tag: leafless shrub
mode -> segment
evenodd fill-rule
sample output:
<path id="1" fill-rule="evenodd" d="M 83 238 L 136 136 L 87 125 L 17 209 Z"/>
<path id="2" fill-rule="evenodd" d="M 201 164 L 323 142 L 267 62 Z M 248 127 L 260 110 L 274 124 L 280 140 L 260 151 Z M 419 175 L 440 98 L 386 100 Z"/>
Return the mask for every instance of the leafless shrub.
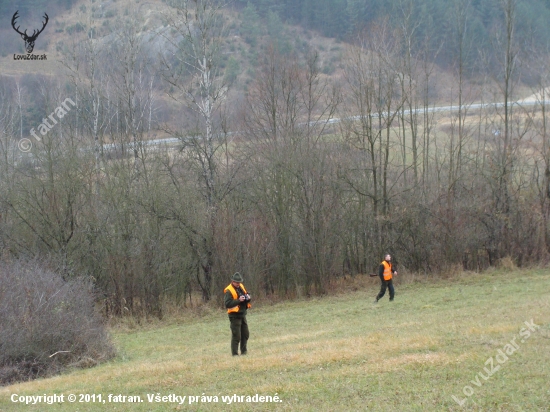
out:
<path id="1" fill-rule="evenodd" d="M 8 263 L 0 262 L 0 384 L 4 384 L 49 375 L 69 366 L 80 367 L 90 367 L 113 356 L 114 350 L 101 318 L 96 312 L 93 294 L 93 285 L 89 281 L 82 279 L 65 280 L 57 274 L 45 269 L 39 261 L 27 262 L 16 261 Z"/>
<path id="2" fill-rule="evenodd" d="M 512 271 L 517 269 L 517 267 L 512 257 L 508 256 L 506 256 L 498 260 L 498 267 L 503 270 L 506 271 Z"/>

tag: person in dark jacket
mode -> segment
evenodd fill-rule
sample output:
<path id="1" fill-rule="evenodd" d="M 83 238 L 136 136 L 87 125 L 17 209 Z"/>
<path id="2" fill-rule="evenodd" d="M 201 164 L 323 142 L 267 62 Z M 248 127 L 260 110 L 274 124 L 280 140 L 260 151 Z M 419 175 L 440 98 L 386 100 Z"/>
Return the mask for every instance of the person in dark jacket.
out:
<path id="1" fill-rule="evenodd" d="M 224 301 L 227 311 L 230 323 L 230 328 L 232 332 L 231 347 L 231 351 L 233 356 L 239 355 L 238 350 L 240 344 L 241 355 L 247 354 L 247 342 L 249 338 L 249 331 L 246 317 L 247 309 L 251 308 L 250 297 L 242 283 L 243 279 L 240 273 L 236 272 L 231 278 L 231 282 L 224 290 Z"/>
<path id="2" fill-rule="evenodd" d="M 384 296 L 387 288 L 389 289 L 389 300 L 393 302 L 395 293 L 392 281 L 393 276 L 398 274 L 391 262 L 391 254 L 386 254 L 384 258 L 379 267 L 379 276 L 381 280 L 381 287 L 380 291 L 376 297 L 375 303 Z"/>

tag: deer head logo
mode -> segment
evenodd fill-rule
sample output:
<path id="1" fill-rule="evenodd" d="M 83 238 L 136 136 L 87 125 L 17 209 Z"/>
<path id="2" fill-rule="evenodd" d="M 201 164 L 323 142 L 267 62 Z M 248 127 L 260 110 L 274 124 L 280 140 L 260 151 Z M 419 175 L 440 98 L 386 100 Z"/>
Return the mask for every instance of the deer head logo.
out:
<path id="1" fill-rule="evenodd" d="M 19 26 L 15 27 L 18 16 L 18 11 L 16 11 L 13 16 L 11 21 L 13 29 L 18 33 L 19 33 L 25 42 L 25 47 L 28 54 L 32 53 L 34 48 L 34 44 L 39 34 L 43 31 L 47 24 L 49 19 L 48 15 L 45 12 L 44 15 L 45 20 L 43 23 L 43 27 L 39 30 L 33 30 L 33 34 L 31 36 L 27 35 L 27 29 L 23 32 L 19 31 Z"/>

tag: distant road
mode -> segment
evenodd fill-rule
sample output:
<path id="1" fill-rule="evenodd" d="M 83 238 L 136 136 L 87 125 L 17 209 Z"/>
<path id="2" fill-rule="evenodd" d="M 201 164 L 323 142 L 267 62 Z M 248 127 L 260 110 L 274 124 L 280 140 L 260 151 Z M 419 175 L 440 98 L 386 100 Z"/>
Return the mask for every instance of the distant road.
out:
<path id="1" fill-rule="evenodd" d="M 433 113 L 450 113 L 458 111 L 459 106 L 453 105 L 448 106 L 443 106 L 424 108 L 424 107 L 411 110 L 404 110 L 405 113 L 409 115 L 412 113 L 416 114 Z M 138 144 L 150 146 L 161 145 L 174 145 L 181 142 L 182 138 L 172 137 L 166 137 L 168 138 L 144 140 Z M 504 102 L 499 103 L 476 103 L 462 106 L 464 110 L 484 110 L 495 109 L 504 107 Z M 550 104 L 550 100 L 541 101 L 533 100 L 526 101 L 517 101 L 508 103 L 513 107 L 526 107 L 538 105 L 543 103 Z M 344 120 L 358 120 L 361 116 L 355 116 L 347 118 L 335 118 L 328 120 L 327 124 L 337 124 Z M 103 151 L 111 151 L 121 147 L 120 143 L 103 144 Z M 132 149 L 134 144 L 132 142 L 123 144 L 128 148 Z M 379 113 L 372 113 L 372 117 L 376 118 L 379 117 Z M 389 112 L 384 112 L 381 117 L 388 117 Z M 236 134 L 239 132 L 232 132 L 228 134 Z M 325 121 L 317 121 L 322 124 Z M 318 122 L 312 122 L 313 125 Z M 394 111 L 391 115 L 395 115 Z"/>

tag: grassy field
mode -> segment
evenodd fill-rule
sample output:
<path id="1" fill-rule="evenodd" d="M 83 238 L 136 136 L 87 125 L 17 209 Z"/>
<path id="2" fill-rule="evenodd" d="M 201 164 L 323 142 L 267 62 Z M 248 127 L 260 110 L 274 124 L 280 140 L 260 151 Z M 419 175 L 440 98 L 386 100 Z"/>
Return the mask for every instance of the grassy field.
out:
<path id="1" fill-rule="evenodd" d="M 230 332 L 227 317 L 222 310 L 183 321 L 113 332 L 120 355 L 112 361 L 95 368 L 74 371 L 57 377 L 0 388 L 0 411 L 163 411 L 167 410 L 220 411 L 268 410 L 295 411 L 460 411 L 549 411 L 550 398 L 550 270 L 530 270 L 461 275 L 451 280 L 427 281 L 398 285 L 395 301 L 390 303 L 386 297 L 377 304 L 373 303 L 376 287 L 340 295 L 253 308 L 248 317 L 251 333 L 248 356 L 231 357 L 229 348 Z M 12 402 L 12 397 L 51 395 L 64 395 L 63 403 L 28 405 Z M 68 403 L 69 394 L 101 394 L 103 402 Z M 277 402 L 246 402 L 246 395 L 279 397 Z M 139 396 L 143 403 L 115 402 L 115 395 Z M 188 396 L 180 406 L 169 395 Z M 241 396 L 241 403 L 235 397 L 232 404 L 222 396 Z M 149 402 L 147 394 L 166 400 Z"/>

